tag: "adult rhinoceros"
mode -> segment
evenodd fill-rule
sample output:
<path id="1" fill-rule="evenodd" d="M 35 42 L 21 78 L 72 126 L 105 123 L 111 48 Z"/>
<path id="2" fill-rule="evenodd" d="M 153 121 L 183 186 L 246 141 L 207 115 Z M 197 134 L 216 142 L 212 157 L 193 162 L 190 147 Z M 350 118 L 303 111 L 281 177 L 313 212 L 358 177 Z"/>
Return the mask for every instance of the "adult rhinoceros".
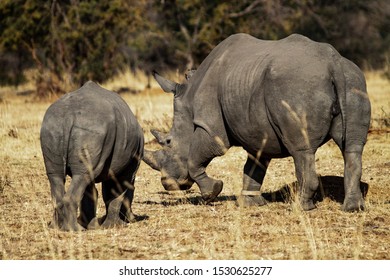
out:
<path id="1" fill-rule="evenodd" d="M 116 93 L 106 90 L 92 82 L 88 82 L 79 89 L 63 96 L 49 107 L 43 119 L 40 137 L 42 150 L 47 174 L 50 183 L 52 196 L 55 204 L 54 218 L 50 226 L 64 230 L 77 230 L 81 229 L 77 221 L 77 211 L 80 204 L 80 212 L 79 223 L 84 227 L 94 227 L 98 225 L 96 217 L 97 195 L 95 183 L 102 182 L 102 191 L 107 213 L 103 226 L 108 227 L 122 220 L 128 222 L 134 219 L 131 208 L 134 191 L 134 180 L 143 152 L 143 132 L 131 110 L 121 97 Z M 72 178 L 69 188 L 65 193 L 65 176 L 69 174 Z"/>
<path id="2" fill-rule="evenodd" d="M 166 189 L 187 189 L 195 182 L 199 185 L 202 196 L 206 201 L 211 201 L 222 191 L 222 181 L 211 178 L 205 172 L 207 166 L 214 157 L 223 155 L 230 146 L 241 146 L 249 153 L 244 168 L 243 189 L 238 201 L 243 206 L 264 204 L 260 189 L 268 166 L 272 158 L 293 157 L 299 186 L 300 201 L 303 209 L 309 210 L 315 207 L 312 198 L 318 187 L 319 183 L 315 168 L 315 151 L 332 137 L 343 153 L 345 163 L 344 174 L 345 198 L 342 209 L 348 211 L 364 209 L 364 202 L 360 187 L 360 181 L 362 169 L 362 154 L 370 121 L 370 104 L 366 91 L 365 78 L 358 67 L 343 57 L 329 44 L 315 42 L 303 36 L 295 34 L 278 41 L 264 41 L 245 34 L 235 34 L 221 42 L 208 56 L 186 84 L 177 84 L 156 74 L 155 77 L 165 92 L 174 92 L 174 114 L 173 125 L 168 136 L 158 142 L 165 143 L 164 148 L 154 152 L 146 151 L 144 161 L 162 173 L 161 182 Z M 155 137 L 160 135 L 154 130 Z"/>

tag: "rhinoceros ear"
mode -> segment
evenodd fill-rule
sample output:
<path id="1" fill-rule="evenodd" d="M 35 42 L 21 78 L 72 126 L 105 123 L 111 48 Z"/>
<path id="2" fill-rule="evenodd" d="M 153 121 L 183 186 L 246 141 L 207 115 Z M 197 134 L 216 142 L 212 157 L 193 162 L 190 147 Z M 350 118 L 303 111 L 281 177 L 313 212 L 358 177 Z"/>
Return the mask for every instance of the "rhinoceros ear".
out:
<path id="1" fill-rule="evenodd" d="M 161 76 L 155 71 L 153 71 L 153 76 L 158 83 L 165 92 L 169 92 L 176 93 L 176 89 L 178 84 L 165 78 Z"/>
<path id="2" fill-rule="evenodd" d="M 144 150 L 143 161 L 147 164 L 152 168 L 158 171 L 162 170 L 161 169 L 161 151 L 154 151 Z"/>

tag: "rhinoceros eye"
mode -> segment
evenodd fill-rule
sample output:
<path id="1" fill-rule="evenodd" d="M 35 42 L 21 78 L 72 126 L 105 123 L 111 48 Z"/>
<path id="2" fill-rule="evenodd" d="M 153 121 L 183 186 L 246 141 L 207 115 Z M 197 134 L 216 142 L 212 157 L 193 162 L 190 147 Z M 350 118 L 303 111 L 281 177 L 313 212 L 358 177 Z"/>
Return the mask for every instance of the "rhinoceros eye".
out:
<path id="1" fill-rule="evenodd" d="M 170 146 L 171 142 L 171 138 L 169 136 L 166 140 L 166 145 L 169 146 Z"/>

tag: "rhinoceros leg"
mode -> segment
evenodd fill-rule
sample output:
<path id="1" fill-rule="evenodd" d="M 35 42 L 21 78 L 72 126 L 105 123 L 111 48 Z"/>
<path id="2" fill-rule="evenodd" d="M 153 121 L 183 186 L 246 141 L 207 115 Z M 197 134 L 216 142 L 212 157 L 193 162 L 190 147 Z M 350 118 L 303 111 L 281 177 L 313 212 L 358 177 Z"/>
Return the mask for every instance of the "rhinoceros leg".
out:
<path id="1" fill-rule="evenodd" d="M 260 190 L 261 186 L 263 182 L 270 159 L 263 158 L 257 159 L 253 156 L 248 154 L 248 157 L 244 167 L 243 184 L 243 189 L 238 199 L 238 205 L 243 207 L 250 206 L 261 206 L 266 204 L 265 200 L 262 196 Z"/>
<path id="2" fill-rule="evenodd" d="M 126 170 L 128 172 L 127 175 L 116 178 L 109 179 L 103 183 L 102 193 L 104 202 L 106 207 L 106 216 L 105 220 L 102 225 L 102 227 L 113 227 L 117 225 L 124 225 L 130 222 L 135 222 L 135 217 L 132 211 L 131 206 L 134 195 L 134 182 L 135 176 L 134 167 L 136 171 L 137 167 L 132 166 L 130 171 Z"/>
<path id="3" fill-rule="evenodd" d="M 63 218 L 63 223 L 59 228 L 66 231 L 78 231 L 84 228 L 78 224 L 77 219 L 77 210 L 80 203 L 87 187 L 90 183 L 89 175 L 83 174 L 79 175 L 73 175 L 72 180 L 70 186 L 68 190 L 65 194 L 61 202 L 57 206 L 57 210 Z"/>
<path id="4" fill-rule="evenodd" d="M 342 211 L 355 211 L 364 210 L 364 201 L 361 189 L 360 188 L 360 181 L 362 173 L 362 153 L 358 152 L 344 152 L 344 179 L 345 197 L 344 202 L 342 206 Z"/>
<path id="5" fill-rule="evenodd" d="M 344 160 L 344 185 L 345 195 L 344 202 L 341 209 L 344 211 L 355 211 L 364 210 L 364 201 L 362 193 L 360 187 L 360 183 L 362 172 L 362 160 L 363 144 L 352 144 L 347 141 L 344 148 L 340 132 L 339 134 L 337 129 L 341 126 L 336 122 L 336 125 L 332 128 L 331 133 L 332 137 L 339 147 L 343 154 Z M 364 142 L 366 136 L 361 136 Z"/>
<path id="6" fill-rule="evenodd" d="M 319 181 L 316 173 L 315 164 L 315 156 L 313 152 L 309 151 L 296 151 L 293 155 L 296 173 L 297 178 L 299 187 L 299 197 L 301 205 L 304 210 L 310 210 L 315 208 L 313 201 L 313 196 L 317 189 L 319 185 Z"/>
<path id="7" fill-rule="evenodd" d="M 125 174 L 120 177 L 119 178 L 121 184 L 124 188 L 126 191 L 124 199 L 121 207 L 120 214 L 120 218 L 124 221 L 128 223 L 129 222 L 133 222 L 136 220 L 131 207 L 134 196 L 135 188 L 134 186 L 135 182 L 136 174 L 139 168 L 140 162 L 141 162 L 139 158 L 133 158 L 130 164 L 129 170 L 126 171 Z"/>
<path id="8" fill-rule="evenodd" d="M 102 222 L 101 228 L 112 228 L 116 226 L 122 225 L 126 225 L 128 224 L 121 220 L 118 214 L 122 205 L 122 203 L 126 193 L 126 191 L 120 195 L 110 202 L 107 209 L 107 213 L 103 223 Z"/>
<path id="9" fill-rule="evenodd" d="M 223 182 L 209 177 L 206 172 L 206 168 L 213 158 L 224 154 L 224 148 L 219 145 L 218 140 L 212 138 L 205 130 L 200 127 L 197 127 L 194 132 L 190 147 L 189 159 L 188 164 L 188 168 L 190 177 L 197 183 L 200 189 L 202 196 L 206 203 L 210 202 L 215 199 L 222 190 L 223 186 Z"/>
<path id="10" fill-rule="evenodd" d="M 360 187 L 360 183 L 362 172 L 362 156 L 363 150 L 367 137 L 367 133 L 370 121 L 370 109 L 365 96 L 348 93 L 349 106 L 347 122 L 347 133 L 345 142 L 343 144 L 341 125 L 341 119 L 340 115 L 334 118 L 330 132 L 331 137 L 337 144 L 343 154 L 344 160 L 344 185 L 345 195 L 344 202 L 341 209 L 344 211 L 355 211 L 364 210 L 365 205 L 363 195 Z M 355 107 L 360 109 L 356 111 Z"/>
<path id="11" fill-rule="evenodd" d="M 122 201 L 121 199 L 120 204 L 116 203 L 115 199 L 121 196 L 123 200 L 124 195 L 124 191 L 120 192 L 122 188 L 119 183 L 116 179 L 109 179 L 109 180 L 102 182 L 102 194 L 103 200 L 105 204 L 106 210 L 106 215 L 103 222 L 102 227 L 105 228 L 110 228 L 120 224 L 119 214 L 121 206 Z"/>
<path id="12" fill-rule="evenodd" d="M 81 225 L 85 228 L 87 228 L 89 223 L 96 217 L 98 193 L 94 183 L 93 181 L 90 185 L 88 185 L 86 189 L 80 205 L 80 215 L 78 220 Z"/>
<path id="13" fill-rule="evenodd" d="M 125 192 L 122 204 L 120 210 L 119 215 L 120 219 L 126 223 L 134 222 L 135 221 L 135 217 L 132 211 L 131 207 L 134 196 L 135 187 L 134 186 L 135 176 L 135 172 L 138 168 L 138 166 L 132 166 L 131 170 L 129 172 L 129 176 L 120 177 L 119 179 L 120 185 L 121 183 L 122 188 Z M 134 172 L 134 168 L 136 168 L 135 170 Z"/>
<path id="14" fill-rule="evenodd" d="M 63 174 L 59 174 L 49 173 L 48 176 L 50 184 L 52 198 L 55 205 L 53 217 L 53 220 L 48 223 L 49 227 L 57 229 L 62 225 L 63 221 L 63 216 L 59 213 L 57 208 L 56 205 L 61 202 L 63 197 L 65 193 L 65 177 Z"/>

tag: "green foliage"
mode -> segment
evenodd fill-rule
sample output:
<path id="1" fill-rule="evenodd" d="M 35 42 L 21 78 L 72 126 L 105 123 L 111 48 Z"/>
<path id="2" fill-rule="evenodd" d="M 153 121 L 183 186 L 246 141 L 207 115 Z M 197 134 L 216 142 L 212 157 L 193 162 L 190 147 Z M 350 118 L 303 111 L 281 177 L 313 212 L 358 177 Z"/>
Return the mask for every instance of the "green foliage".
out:
<path id="1" fill-rule="evenodd" d="M 389 46 L 390 40 L 390 34 L 388 31 L 390 27 L 390 2 L 383 0 L 348 0 L 342 1 L 338 0 L 316 1 L 308 1 L 310 4 L 303 8 L 304 13 L 301 19 L 294 28 L 295 32 L 301 33 L 315 40 L 327 42 L 335 46 L 339 52 L 359 65 L 366 68 L 370 67 L 377 68 L 383 67 L 385 62 L 385 58 L 390 52 Z"/>
<path id="2" fill-rule="evenodd" d="M 263 39 L 280 39 L 292 33 L 300 33 L 318 41 L 328 42 L 334 45 L 342 54 L 356 62 L 361 66 L 379 68 L 383 67 L 389 54 L 390 2 L 383 0 L 348 0 L 344 1 L 336 0 L 282 0 L 278 1 L 268 0 L 236 0 L 228 1 L 216 0 L 212 1 L 200 0 L 166 0 L 156 2 L 155 7 L 160 10 L 159 25 L 177 34 L 175 38 L 178 42 L 179 50 L 187 60 L 188 65 L 198 65 L 215 45 L 231 34 L 241 32 L 248 33 Z"/>
<path id="3" fill-rule="evenodd" d="M 18 68 L 36 67 L 39 71 L 36 79 L 39 95 L 45 95 L 52 91 L 65 91 L 67 85 L 81 84 L 89 79 L 101 82 L 111 77 L 130 63 L 126 51 L 130 36 L 144 28 L 144 20 L 142 15 L 145 5 L 144 1 L 104 0 L 100 1 L 94 0 L 83 1 L 73 0 L 65 1 L 21 0 L 11 1 L 7 0 L 0 3 L 0 24 L 2 28 L 0 32 L 0 52 L 4 61 L 12 57 L 23 66 Z M 2 75 L 3 79 L 8 82 L 13 79 L 7 79 L 7 73 Z M 21 79 L 14 79 L 15 84 Z"/>
<path id="4" fill-rule="evenodd" d="M 37 55 L 35 48 L 37 42 L 45 43 L 49 34 L 47 27 L 50 22 L 50 6 L 48 1 L 20 0 L 5 0 L 0 2 L 0 61 L 3 67 L 0 70 L 0 84 L 18 84 L 24 80 L 22 73 L 24 68 L 32 66 L 33 62 Z"/>
<path id="5" fill-rule="evenodd" d="M 46 95 L 52 92 L 64 92 L 71 86 L 82 84 L 88 79 L 103 82 L 125 68 L 140 69 L 148 73 L 153 69 L 177 69 L 181 71 L 197 66 L 218 43 L 233 33 L 244 32 L 263 39 L 278 39 L 293 33 L 300 33 L 318 41 L 330 42 L 345 56 L 351 59 L 361 66 L 377 68 L 385 67 L 388 62 L 390 39 L 390 2 L 385 0 L 278 0 L 234 0 L 228 1 L 216 0 L 76 0 L 1 0 L 0 5 L 0 62 L 3 67 L 0 70 L 0 84 L 18 84 L 23 82 L 24 69 L 33 68 L 39 70 L 35 78 L 39 95 Z"/>

